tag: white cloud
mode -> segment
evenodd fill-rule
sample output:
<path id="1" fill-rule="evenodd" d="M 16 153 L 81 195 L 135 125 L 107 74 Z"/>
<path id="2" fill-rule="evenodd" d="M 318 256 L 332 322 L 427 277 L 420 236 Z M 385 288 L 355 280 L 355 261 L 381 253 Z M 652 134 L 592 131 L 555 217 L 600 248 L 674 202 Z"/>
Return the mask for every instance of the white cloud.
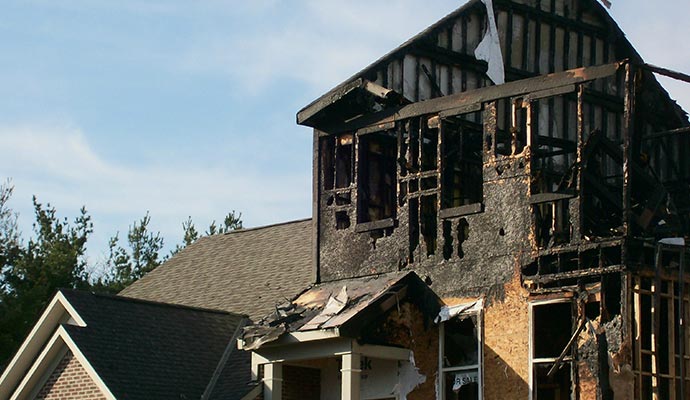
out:
<path id="1" fill-rule="evenodd" d="M 127 226 L 121 226 L 122 221 L 134 221 L 150 210 L 154 230 L 160 230 L 169 246 L 181 239 L 180 223 L 191 215 L 201 229 L 214 219 L 219 220 L 232 209 L 242 212 L 247 226 L 254 226 L 310 216 L 310 171 L 295 175 L 284 175 L 277 169 L 268 175 L 259 173 L 250 166 L 239 172 L 226 169 L 203 169 L 180 162 L 167 165 L 148 164 L 139 166 L 127 165 L 103 159 L 88 142 L 84 133 L 77 128 L 68 126 L 33 126 L 0 127 L 0 169 L 6 177 L 11 177 L 15 186 L 15 197 L 12 201 L 13 209 L 20 211 L 23 230 L 27 234 L 33 217 L 29 198 L 35 194 L 41 202 L 51 202 L 61 215 L 75 215 L 82 204 L 86 206 L 96 225 L 90 254 L 97 259 L 101 257 L 108 237 L 117 231 L 126 232 Z"/>
<path id="2" fill-rule="evenodd" d="M 294 80 L 306 84 L 309 88 L 324 91 L 346 79 L 443 16 L 443 11 L 450 11 L 459 5 L 457 1 L 445 1 L 432 7 L 410 0 L 393 3 L 381 0 L 340 2 L 308 0 L 296 3 L 294 13 L 280 18 L 262 21 L 259 14 L 252 29 L 234 33 L 230 35 L 198 37 L 179 57 L 179 66 L 187 71 L 224 73 L 231 76 L 248 91 L 255 94 L 267 89 L 270 84 L 282 79 Z"/>

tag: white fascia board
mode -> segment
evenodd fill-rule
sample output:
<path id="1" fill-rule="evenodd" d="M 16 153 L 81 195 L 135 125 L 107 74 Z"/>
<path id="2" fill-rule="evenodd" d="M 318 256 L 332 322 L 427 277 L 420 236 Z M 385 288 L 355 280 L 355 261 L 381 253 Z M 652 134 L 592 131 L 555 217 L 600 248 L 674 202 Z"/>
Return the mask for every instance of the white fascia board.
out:
<path id="1" fill-rule="evenodd" d="M 108 400 L 116 400 L 116 397 L 112 393 L 105 383 L 95 370 L 91 364 L 74 342 L 64 328 L 65 327 L 60 327 L 58 330 L 69 348 L 93 381 L 105 396 Z"/>
<path id="2" fill-rule="evenodd" d="M 284 334 L 277 340 L 263 344 L 259 349 L 254 349 L 257 350 L 263 348 L 288 345 L 313 341 L 332 339 L 336 338 L 340 338 L 339 328 L 329 328 L 327 329 L 305 331 L 298 331 Z M 245 341 L 241 338 L 237 340 L 237 348 L 241 350 L 245 350 Z"/>
<path id="3" fill-rule="evenodd" d="M 17 387 L 9 398 L 11 400 L 22 400 L 31 398 L 31 395 L 36 393 L 38 386 L 45 382 L 46 376 L 50 374 L 57 364 L 55 361 L 57 357 L 63 357 L 67 348 L 71 351 L 92 380 L 97 386 L 105 397 L 110 400 L 115 400 L 115 396 L 110 391 L 78 348 L 64 328 L 60 325 L 31 366 Z"/>
<path id="4" fill-rule="evenodd" d="M 10 397 L 11 392 L 21 380 L 27 370 L 32 364 L 34 360 L 59 325 L 71 320 L 78 326 L 82 327 L 86 326 L 85 321 L 78 314 L 74 308 L 67 300 L 61 292 L 58 292 L 51 301 L 15 355 L 10 362 L 0 378 L 0 399 L 6 399 Z"/>

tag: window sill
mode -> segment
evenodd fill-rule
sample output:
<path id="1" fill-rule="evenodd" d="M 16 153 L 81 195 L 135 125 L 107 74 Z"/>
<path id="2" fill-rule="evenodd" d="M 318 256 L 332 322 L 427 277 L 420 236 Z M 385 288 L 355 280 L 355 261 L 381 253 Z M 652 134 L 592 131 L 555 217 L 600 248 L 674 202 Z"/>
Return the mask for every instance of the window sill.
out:
<path id="1" fill-rule="evenodd" d="M 439 213 L 440 218 L 443 219 L 458 217 L 468 215 L 476 214 L 480 213 L 484 211 L 484 207 L 483 203 L 474 203 L 470 204 L 446 209 L 441 209 Z"/>
<path id="2" fill-rule="evenodd" d="M 549 203 L 561 200 L 571 199 L 577 197 L 574 193 L 569 193 L 565 192 L 563 193 L 555 192 L 553 193 L 544 193 L 534 194 L 530 196 L 530 204 L 534 205 L 535 204 Z"/>
<path id="3" fill-rule="evenodd" d="M 395 226 L 395 220 L 392 218 L 388 218 L 386 219 L 378 220 L 369 222 L 357 223 L 355 227 L 355 232 L 360 233 L 372 231 L 382 229 L 391 228 Z"/>

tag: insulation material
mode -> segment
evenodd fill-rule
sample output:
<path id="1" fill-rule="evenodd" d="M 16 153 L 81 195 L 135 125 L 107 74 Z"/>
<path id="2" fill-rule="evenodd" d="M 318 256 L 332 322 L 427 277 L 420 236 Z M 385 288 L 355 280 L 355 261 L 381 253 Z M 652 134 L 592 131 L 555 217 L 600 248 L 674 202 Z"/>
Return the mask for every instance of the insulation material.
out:
<path id="1" fill-rule="evenodd" d="M 336 296 L 330 295 L 326 305 L 320 313 L 302 327 L 303 330 L 316 329 L 322 324 L 339 313 L 347 306 L 348 300 L 347 289 L 345 285 Z"/>
<path id="2" fill-rule="evenodd" d="M 460 304 L 451 306 L 443 306 L 434 321 L 437 324 L 448 320 L 464 313 L 472 313 L 481 311 L 483 308 L 483 298 L 473 302 Z"/>
<path id="3" fill-rule="evenodd" d="M 486 5 L 488 20 L 488 28 L 484 37 L 475 50 L 475 56 L 477 59 L 487 61 L 488 66 L 487 76 L 497 85 L 505 83 L 505 79 L 504 62 L 499 40 L 499 36 L 497 27 L 492 0 L 481 0 Z"/>
<path id="4" fill-rule="evenodd" d="M 685 239 L 682 237 L 677 237 L 673 238 L 666 238 L 659 240 L 659 243 L 662 244 L 672 245 L 679 246 L 685 246 Z"/>
<path id="5" fill-rule="evenodd" d="M 415 363 L 413 352 L 410 352 L 410 357 L 409 362 L 401 362 L 399 368 L 399 382 L 394 391 L 398 399 L 407 400 L 407 395 L 420 385 L 426 382 L 426 375 L 421 374 Z"/>

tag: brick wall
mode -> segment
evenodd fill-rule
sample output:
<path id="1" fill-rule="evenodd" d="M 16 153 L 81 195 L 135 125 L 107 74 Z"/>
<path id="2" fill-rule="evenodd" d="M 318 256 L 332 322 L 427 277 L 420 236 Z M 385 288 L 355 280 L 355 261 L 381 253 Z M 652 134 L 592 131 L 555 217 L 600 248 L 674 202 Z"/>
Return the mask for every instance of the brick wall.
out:
<path id="1" fill-rule="evenodd" d="M 300 367 L 294 366 L 284 366 L 283 375 L 283 400 L 319 400 L 321 388 L 320 387 L 321 377 L 320 370 L 315 368 Z"/>
<path id="2" fill-rule="evenodd" d="M 316 368 L 300 367 L 297 366 L 283 365 L 283 381 L 282 385 L 283 395 L 283 400 L 319 400 L 321 389 L 321 370 Z M 263 400 L 263 392 L 258 396 L 253 400 Z M 263 370 L 261 365 L 259 375 L 263 377 Z M 340 387 L 333 389 L 339 391 Z"/>
<path id="3" fill-rule="evenodd" d="M 42 388 L 36 398 L 36 400 L 78 400 L 105 399 L 105 397 L 73 354 L 69 351 L 63 358 Z"/>

